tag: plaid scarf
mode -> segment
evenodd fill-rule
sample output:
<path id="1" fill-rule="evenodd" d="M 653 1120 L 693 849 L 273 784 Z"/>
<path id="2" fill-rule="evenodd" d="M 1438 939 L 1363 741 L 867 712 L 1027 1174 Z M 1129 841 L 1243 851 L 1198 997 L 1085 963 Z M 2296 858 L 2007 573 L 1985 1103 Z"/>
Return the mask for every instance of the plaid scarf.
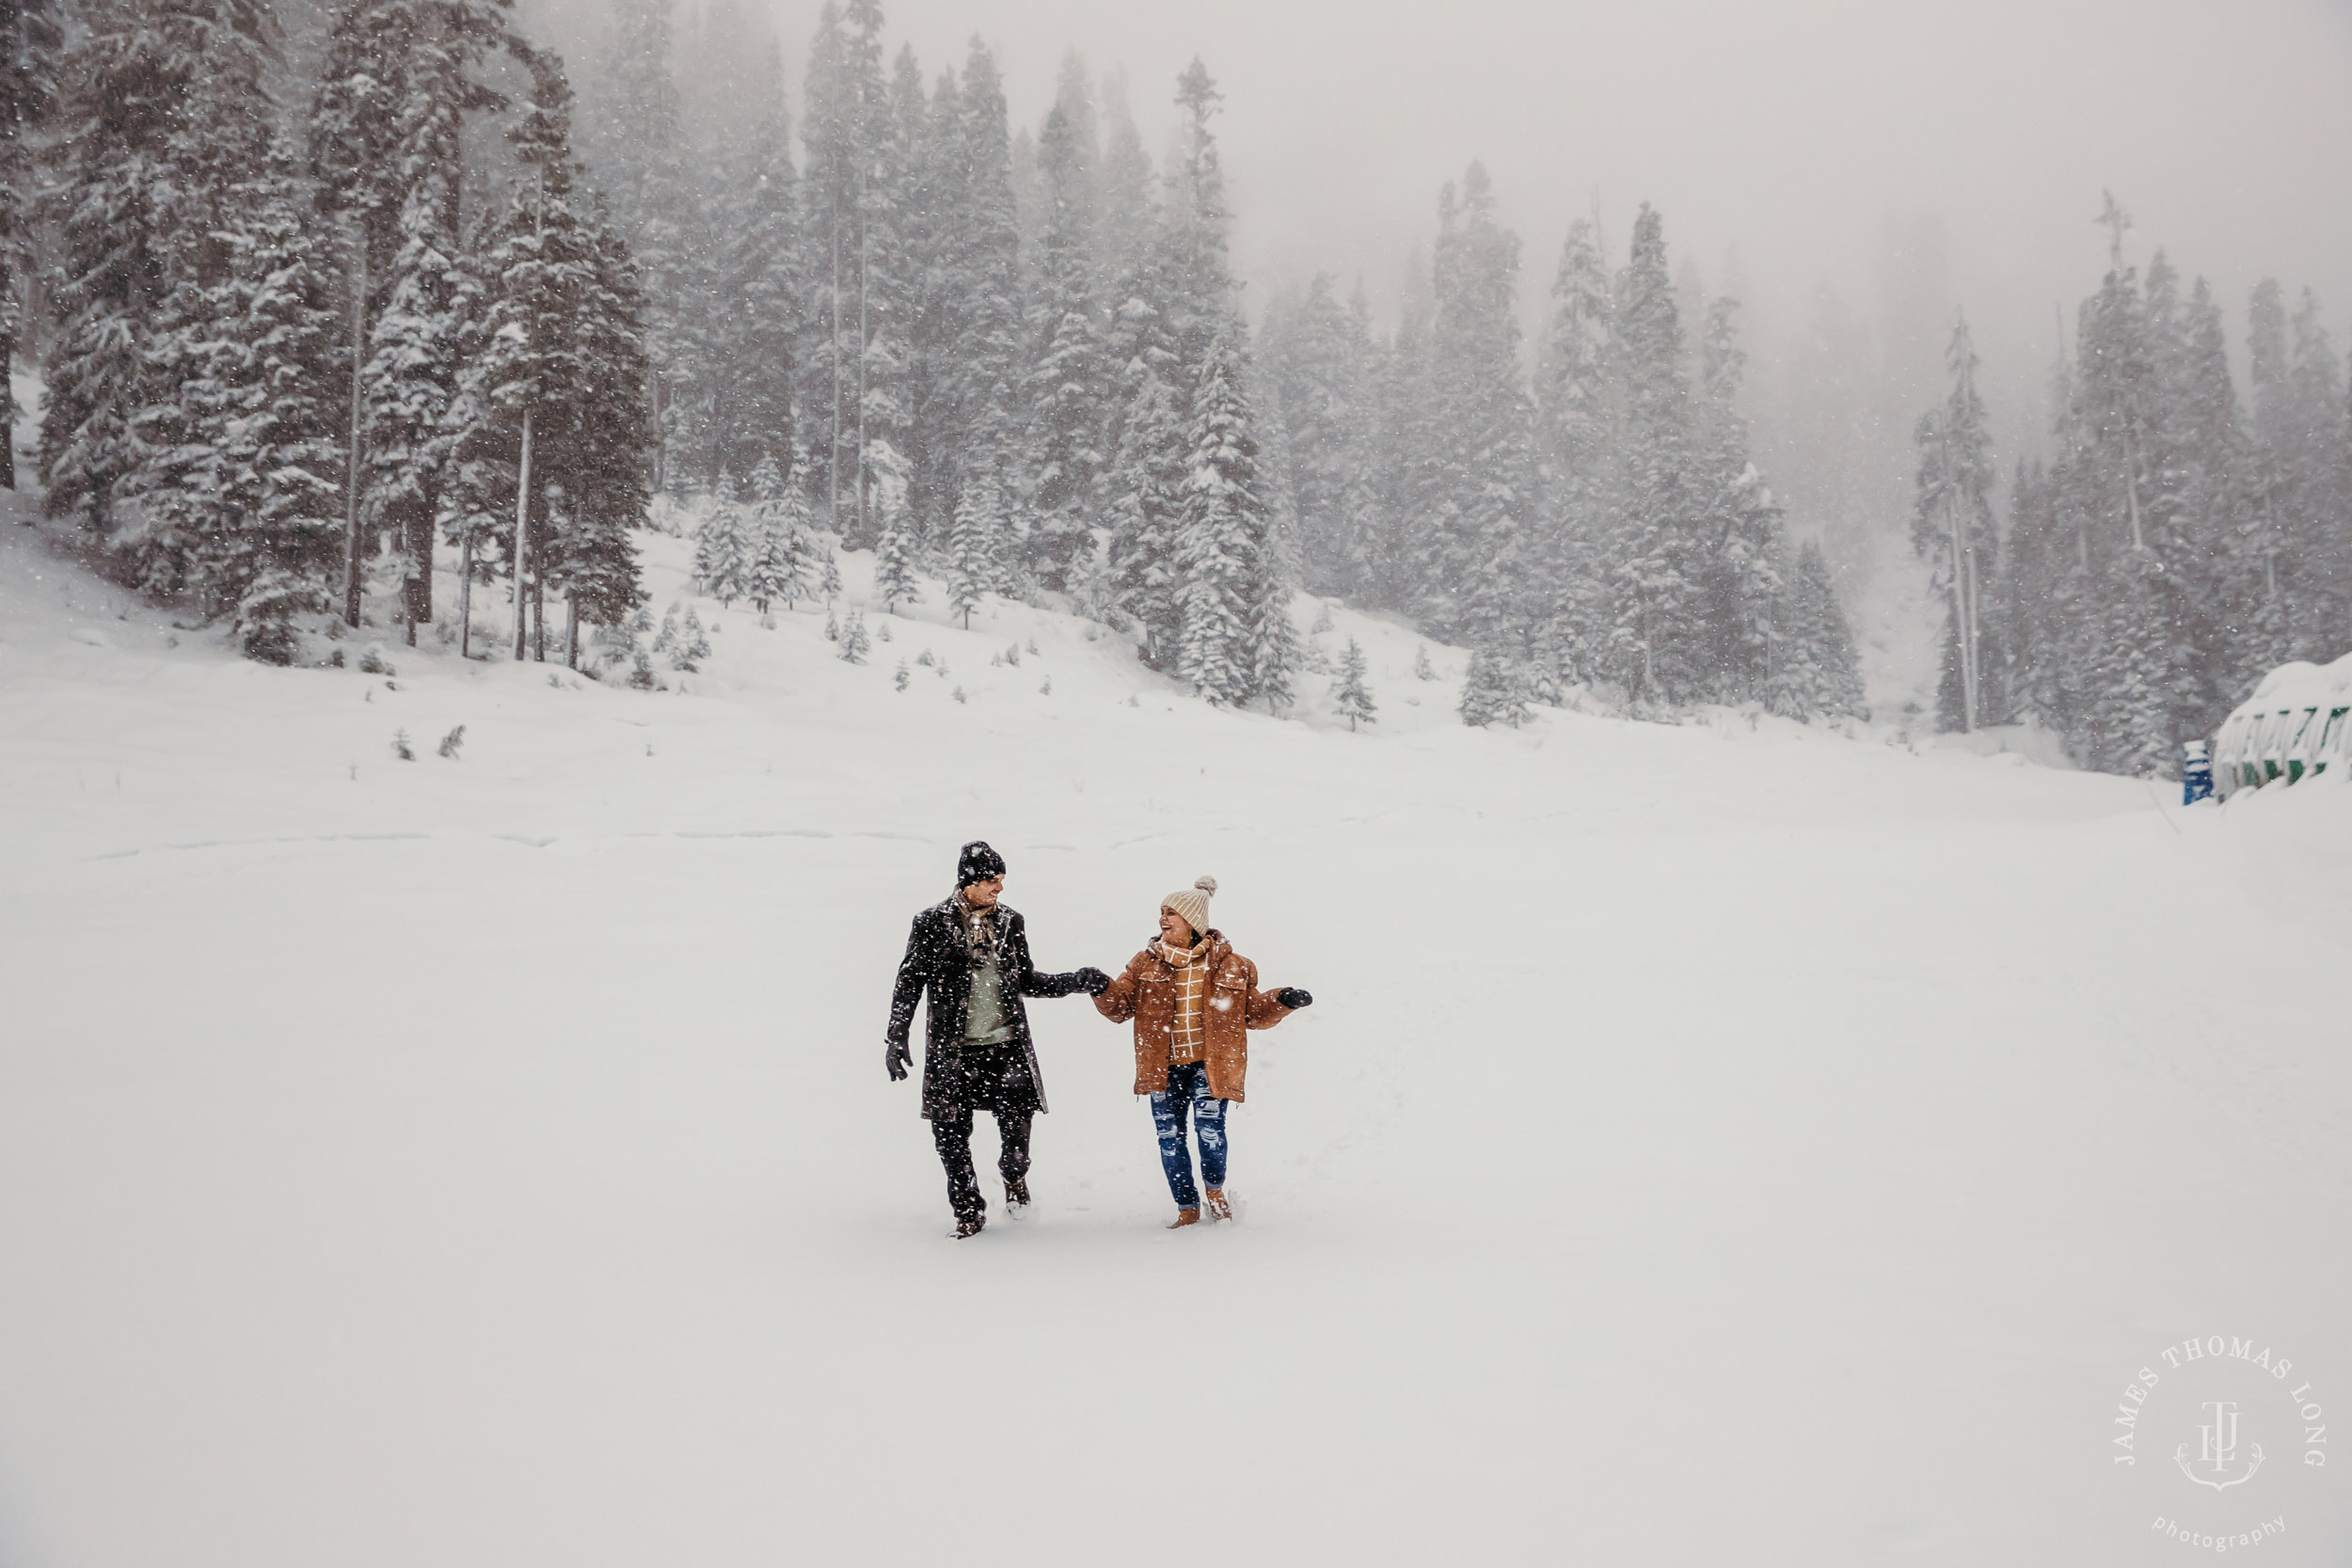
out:
<path id="1" fill-rule="evenodd" d="M 1190 949 L 1173 947 L 1164 940 L 1155 944 L 1159 958 L 1177 972 L 1171 1033 L 1169 1038 L 1169 1061 L 1180 1064 L 1202 1060 L 1205 1054 L 1204 1000 L 1209 972 L 1207 958 L 1212 939 L 1203 933 Z"/>

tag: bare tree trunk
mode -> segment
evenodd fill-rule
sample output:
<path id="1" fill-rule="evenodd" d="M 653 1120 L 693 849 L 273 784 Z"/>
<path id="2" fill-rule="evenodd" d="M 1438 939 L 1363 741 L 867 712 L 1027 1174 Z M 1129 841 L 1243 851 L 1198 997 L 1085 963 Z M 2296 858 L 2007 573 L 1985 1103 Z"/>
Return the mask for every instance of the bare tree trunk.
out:
<path id="1" fill-rule="evenodd" d="M 531 605 L 533 632 L 533 661 L 544 662 L 546 655 L 546 632 L 544 613 L 544 584 L 540 572 L 534 567 L 532 583 Z"/>
<path id="2" fill-rule="evenodd" d="M 514 594 L 515 615 L 513 658 L 519 662 L 526 657 L 525 582 L 529 563 L 528 542 L 532 432 L 532 410 L 526 406 L 523 422 L 518 483 L 514 569 Z"/>
<path id="3" fill-rule="evenodd" d="M 346 548 L 343 619 L 348 626 L 358 628 L 361 618 L 362 549 L 359 498 L 362 456 L 361 439 L 367 279 L 367 239 L 364 222 L 358 226 L 358 261 L 353 300 L 352 372 L 347 484 Z"/>
<path id="4" fill-rule="evenodd" d="M 867 494 L 867 359 L 869 261 L 866 213 L 866 169 L 861 166 L 859 176 L 859 247 L 858 269 L 859 304 L 858 312 L 859 336 L 857 376 L 857 436 L 856 511 L 859 541 L 868 542 Z"/>
<path id="5" fill-rule="evenodd" d="M 11 491 L 16 489 L 13 418 L 16 408 L 10 375 L 13 361 L 14 337 L 5 318 L 0 318 L 0 423 L 6 423 L 5 440 L 0 440 L 0 486 Z M 0 292 L 13 293 L 14 280 L 5 264 L 0 264 Z"/>
<path id="6" fill-rule="evenodd" d="M 579 667 L 580 631 L 580 620 L 578 597 L 576 592 L 566 594 L 566 665 L 576 672 Z"/>
<path id="7" fill-rule="evenodd" d="M 470 611 L 470 594 L 474 540 L 469 530 L 461 542 L 460 619 L 461 623 L 461 658 L 469 658 Z"/>
<path id="8" fill-rule="evenodd" d="M 828 526 L 838 533 L 839 473 L 841 463 L 842 408 L 841 341 L 842 322 L 841 294 L 841 215 L 839 191 L 836 182 L 834 194 L 831 245 L 832 277 L 831 307 L 832 318 L 831 354 L 832 420 L 828 470 Z"/>

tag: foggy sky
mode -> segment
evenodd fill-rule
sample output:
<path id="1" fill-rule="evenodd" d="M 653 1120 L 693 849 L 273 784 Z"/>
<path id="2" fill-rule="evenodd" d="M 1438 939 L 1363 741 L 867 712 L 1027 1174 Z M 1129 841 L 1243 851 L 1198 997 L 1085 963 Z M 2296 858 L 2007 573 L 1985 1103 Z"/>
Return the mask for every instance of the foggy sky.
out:
<path id="1" fill-rule="evenodd" d="M 2219 289 L 2242 366 L 2244 297 L 2262 275 L 2320 289 L 2339 348 L 2352 318 L 2352 4 L 2344 0 L 1790 0 L 1778 4 L 1478 0 L 1415 6 L 1250 0 L 887 0 L 891 43 L 912 41 L 929 74 L 958 59 L 975 31 L 995 45 L 1017 125 L 1039 123 L 1063 51 L 1074 45 L 1096 68 L 1123 67 L 1147 148 L 1166 146 L 1169 84 L 1198 52 L 1227 94 L 1219 132 L 1235 210 L 1234 252 L 1254 319 L 1272 286 L 1325 269 L 1363 279 L 1382 315 L 1394 309 L 1406 254 L 1432 235 L 1438 188 L 1475 156 L 1493 173 L 1504 220 L 1522 235 L 1526 312 L 1535 321 L 1567 221 L 1596 200 L 1618 261 L 1639 201 L 1661 208 L 1677 265 L 1694 260 L 1709 290 L 1741 293 L 1761 380 L 1824 284 L 1867 319 L 1899 293 L 1940 339 L 1952 302 L 1969 309 L 2005 428 L 2039 391 L 2055 351 L 2054 306 L 2072 311 L 2104 271 L 2106 238 L 2090 221 L 2109 186 L 2137 220 L 2128 255 L 2142 264 L 2156 245 Z M 777 5 L 794 110 L 817 7 Z"/>

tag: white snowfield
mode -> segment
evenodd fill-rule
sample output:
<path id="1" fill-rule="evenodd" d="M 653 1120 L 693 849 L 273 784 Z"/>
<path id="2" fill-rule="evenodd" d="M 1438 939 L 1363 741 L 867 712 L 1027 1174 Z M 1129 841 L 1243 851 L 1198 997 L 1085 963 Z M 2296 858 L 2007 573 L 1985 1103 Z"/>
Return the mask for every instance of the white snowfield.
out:
<path id="1" fill-rule="evenodd" d="M 713 657 L 655 694 L 382 641 L 397 674 L 259 668 L 127 601 L 12 526 L 0 532 L 0 1554 L 8 1568 L 568 1568 L 807 1564 L 2127 1564 L 2200 1559 L 2244 1534 L 2268 1563 L 2342 1564 L 2352 1550 L 2352 791 L 2327 780 L 2188 811 L 2144 784 L 1725 714 L 1675 728 L 1545 710 L 1521 731 L 1470 732 L 1454 720 L 1462 653 L 1416 682 L 1410 634 L 1343 610 L 1320 643 L 1365 642 L 1380 723 L 1351 736 L 1311 674 L 1301 721 L 1204 709 L 1074 620 L 999 602 L 950 630 L 934 591 L 852 668 L 803 606 L 772 628 L 704 602 Z M 1034 1215 L 957 1243 L 914 1085 L 885 1079 L 882 1025 L 910 916 L 946 895 L 958 845 L 979 836 L 1002 850 L 1041 967 L 1118 969 L 1148 937 L 1162 895 L 1215 874 L 1214 918 L 1271 985 L 1311 988 L 1316 1005 L 1260 1036 L 1232 1132 L 1239 1222 L 1175 1233 L 1127 1038 L 1080 998 L 1030 1004 L 1053 1111 L 1037 1123 Z M 2134 1454 L 2113 1442 L 2138 1370 L 2207 1336 L 2235 1337 L 2296 1370 L 2242 1419 L 2268 1463 L 2233 1490 L 2190 1484 L 2198 1412 L 2153 1401 Z M 683 546 L 651 539 L 656 616 L 682 594 Z M 2339 1435 L 2317 1446 L 2280 1413 L 2298 1384 Z"/>

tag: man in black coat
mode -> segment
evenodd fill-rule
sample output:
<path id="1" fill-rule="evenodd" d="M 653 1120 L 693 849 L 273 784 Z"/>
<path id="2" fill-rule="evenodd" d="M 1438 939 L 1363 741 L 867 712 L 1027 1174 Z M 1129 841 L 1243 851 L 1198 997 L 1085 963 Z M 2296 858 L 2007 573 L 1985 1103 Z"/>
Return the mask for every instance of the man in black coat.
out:
<path id="1" fill-rule="evenodd" d="M 1006 867 L 1003 859 L 985 842 L 974 841 L 961 850 L 954 895 L 915 917 L 895 987 L 886 1038 L 885 1066 L 893 1082 L 908 1077 L 910 1027 L 917 998 L 928 994 L 921 1115 L 930 1120 L 961 1239 L 977 1233 L 985 1224 L 986 1205 L 977 1183 L 970 1144 L 975 1110 L 994 1114 L 1001 1137 L 1000 1169 L 1009 1206 L 1026 1205 L 1031 1118 L 1047 1109 L 1023 998 L 1101 993 L 1109 977 L 1092 967 L 1059 974 L 1039 974 L 1032 964 L 1022 916 L 999 902 Z"/>

